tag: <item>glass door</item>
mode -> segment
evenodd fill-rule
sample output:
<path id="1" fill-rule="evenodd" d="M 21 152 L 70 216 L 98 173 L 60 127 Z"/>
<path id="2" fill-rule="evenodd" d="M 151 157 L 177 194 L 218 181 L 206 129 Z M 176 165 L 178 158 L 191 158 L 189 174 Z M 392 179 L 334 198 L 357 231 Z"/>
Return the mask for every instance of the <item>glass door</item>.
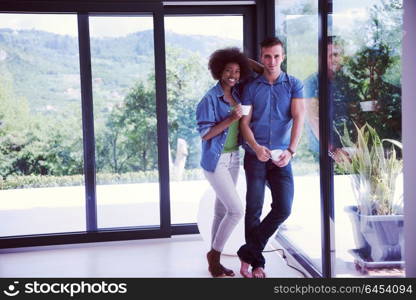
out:
<path id="1" fill-rule="evenodd" d="M 196 120 L 196 106 L 205 94 L 216 82 L 212 77 L 208 67 L 208 61 L 210 56 L 215 50 L 227 47 L 236 47 L 243 51 L 250 57 L 255 52 L 252 45 L 253 35 L 252 28 L 254 24 L 252 16 L 252 7 L 232 6 L 218 6 L 202 8 L 168 8 L 165 17 L 166 70 L 167 78 L 168 110 L 170 161 L 170 186 L 171 216 L 172 224 L 186 224 L 205 223 L 210 218 L 208 213 L 213 213 L 214 194 L 204 176 L 200 166 L 201 144 L 201 139 L 197 131 Z M 243 185 L 244 174 L 242 171 L 239 177 L 239 184 Z"/>
<path id="2" fill-rule="evenodd" d="M 295 187 L 295 193 L 291 217 L 280 226 L 278 240 L 294 250 L 298 255 L 319 272 L 322 272 L 321 219 L 320 191 L 319 142 L 319 136 L 318 57 L 318 0 L 291 1 L 287 0 L 275 0 L 275 29 L 276 35 L 284 43 L 286 51 L 286 58 L 283 64 L 284 71 L 299 79 L 303 82 L 306 113 L 305 123 L 302 137 L 298 147 L 297 154 L 292 163 Z"/>
<path id="3" fill-rule="evenodd" d="M 153 15 L 132 16 L 89 16 L 94 118 L 96 161 L 97 201 L 97 214 L 98 228 L 142 226 L 160 226 L 159 199 L 159 185 L 156 106 L 155 84 Z"/>
<path id="4" fill-rule="evenodd" d="M 292 249 L 299 261 L 316 276 L 357 277 L 404 277 L 403 188 L 401 134 L 401 51 L 403 2 L 398 0 L 330 1 L 300 0 L 296 1 L 276 0 L 275 20 L 277 36 L 286 43 L 286 67 L 288 72 L 304 80 L 304 94 L 307 110 L 305 127 L 298 157 L 294 163 L 296 191 L 292 215 L 280 230 L 279 240 Z M 318 46 L 321 41 L 322 47 L 319 52 L 327 56 L 319 57 Z M 318 60 L 323 67 L 318 74 Z M 319 17 L 323 27 L 318 28 Z M 318 41 L 318 31 L 323 34 Z"/>
<path id="5" fill-rule="evenodd" d="M 85 209 L 81 101 L 79 56 L 77 18 L 77 14 L 38 14 L 0 13 L 0 212 L 0 237 L 54 233 L 84 231 L 86 226 Z"/>
<path id="6" fill-rule="evenodd" d="M 88 240 L 93 242 L 132 238 L 169 236 L 169 215 L 165 187 L 161 188 L 161 165 L 163 132 L 164 74 L 165 73 L 163 35 L 157 34 L 163 30 L 162 4 L 120 4 L 115 12 L 113 5 L 91 6 L 83 7 L 98 13 L 76 13 L 80 9 L 77 4 L 63 7 L 58 3 L 48 8 L 52 11 L 70 11 L 59 15 L 43 11 L 45 7 L 35 1 L 34 6 L 30 8 L 17 4 L 15 10 L 23 13 L 1 13 L 0 30 L 0 186 L 1 200 L 0 210 L 2 247 L 61 244 Z"/>
<path id="7" fill-rule="evenodd" d="M 200 167 L 201 140 L 196 128 L 195 111 L 197 105 L 207 91 L 216 83 L 212 78 L 207 66 L 209 57 L 215 50 L 226 47 L 237 47 L 243 50 L 243 16 L 165 16 L 168 105 L 169 139 L 170 151 L 170 180 L 172 223 L 196 223 L 198 209 L 202 198 L 209 187 Z"/>
<path id="8" fill-rule="evenodd" d="M 401 101 L 403 0 L 363 0 L 361 1 L 333 1 L 332 12 L 329 16 L 328 31 L 332 37 L 331 46 L 332 57 L 328 62 L 330 70 L 330 79 L 329 99 L 332 104 L 331 116 L 333 123 L 331 130 L 334 158 L 334 200 L 335 222 L 336 262 L 334 266 L 334 276 L 341 277 L 353 276 L 362 277 L 405 277 L 404 258 L 403 175 L 401 114 Z"/>

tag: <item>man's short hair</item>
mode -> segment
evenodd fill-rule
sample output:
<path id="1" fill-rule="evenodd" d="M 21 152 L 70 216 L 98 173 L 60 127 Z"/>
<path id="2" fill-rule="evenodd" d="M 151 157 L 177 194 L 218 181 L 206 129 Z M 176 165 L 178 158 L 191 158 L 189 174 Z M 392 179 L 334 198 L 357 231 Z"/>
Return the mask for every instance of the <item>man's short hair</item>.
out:
<path id="1" fill-rule="evenodd" d="M 345 41 L 338 36 L 334 35 L 330 36 L 328 36 L 327 43 L 332 45 L 337 46 L 343 49 L 344 47 L 345 49 Z"/>
<path id="2" fill-rule="evenodd" d="M 272 47 L 277 45 L 281 45 L 281 46 L 284 52 L 284 45 L 282 41 L 276 37 L 268 37 L 264 39 L 260 44 L 261 49 L 263 48 L 267 48 Z"/>
<path id="3" fill-rule="evenodd" d="M 328 42 L 328 44 L 332 44 L 336 43 L 338 38 L 336 37 L 338 36 L 328 36 L 327 40 Z"/>

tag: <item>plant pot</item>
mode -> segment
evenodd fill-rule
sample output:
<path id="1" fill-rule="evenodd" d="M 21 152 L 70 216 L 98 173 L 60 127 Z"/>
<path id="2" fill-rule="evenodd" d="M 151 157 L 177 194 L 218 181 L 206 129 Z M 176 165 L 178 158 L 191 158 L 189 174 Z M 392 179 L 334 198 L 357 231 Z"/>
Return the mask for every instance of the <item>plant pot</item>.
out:
<path id="1" fill-rule="evenodd" d="M 360 215 L 356 206 L 349 206 L 344 209 L 348 212 L 352 222 L 354 237 L 357 247 L 363 254 L 373 261 L 400 261 L 404 256 L 404 233 L 403 231 L 404 219 L 403 215 Z"/>
<path id="2" fill-rule="evenodd" d="M 377 110 L 377 106 L 378 102 L 377 100 L 371 100 L 369 101 L 361 101 L 360 104 L 362 111 L 375 111 Z"/>
<path id="3" fill-rule="evenodd" d="M 352 226 L 353 236 L 356 247 L 356 249 L 364 259 L 370 259 L 371 255 L 371 248 L 361 231 L 360 224 L 360 214 L 358 214 L 358 210 L 357 206 L 348 206 L 343 209 L 347 212 L 351 222 Z"/>

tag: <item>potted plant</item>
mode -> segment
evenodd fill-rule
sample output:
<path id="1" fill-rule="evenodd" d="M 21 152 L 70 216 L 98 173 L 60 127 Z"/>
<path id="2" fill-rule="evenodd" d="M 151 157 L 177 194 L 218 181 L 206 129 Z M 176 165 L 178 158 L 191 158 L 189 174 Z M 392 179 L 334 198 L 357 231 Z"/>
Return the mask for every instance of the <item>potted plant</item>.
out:
<path id="1" fill-rule="evenodd" d="M 390 139 L 381 139 L 376 130 L 367 123 L 360 128 L 354 123 L 357 135 L 356 142 L 353 142 L 345 126 L 341 139 L 343 146 L 351 150 L 343 153 L 341 159 L 335 163 L 338 170 L 350 176 L 356 200 L 357 205 L 346 208 L 353 223 L 354 238 L 361 256 L 371 261 L 401 261 L 403 256 L 403 205 L 401 189 L 397 188 L 397 179 L 402 172 L 403 162 L 396 151 L 395 147 L 402 149 L 402 145 L 399 141 Z"/>
<path id="2" fill-rule="evenodd" d="M 353 91 L 352 93 L 359 102 L 360 106 L 357 112 L 356 121 L 361 123 L 368 122 L 377 129 L 379 136 L 393 138 L 400 138 L 401 128 L 401 91 L 399 81 L 387 80 L 391 71 L 399 63 L 399 57 L 391 47 L 384 42 L 379 41 L 363 47 L 353 56 L 347 59 L 347 64 L 346 69 L 349 76 L 349 88 Z"/>

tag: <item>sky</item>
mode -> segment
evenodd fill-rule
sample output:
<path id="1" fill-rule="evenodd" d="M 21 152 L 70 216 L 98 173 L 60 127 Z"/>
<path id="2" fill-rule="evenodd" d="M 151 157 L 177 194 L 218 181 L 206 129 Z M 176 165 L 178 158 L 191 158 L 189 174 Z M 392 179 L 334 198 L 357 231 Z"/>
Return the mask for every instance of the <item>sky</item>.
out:
<path id="1" fill-rule="evenodd" d="M 199 17 L 165 17 L 165 29 L 182 34 L 191 34 L 210 35 L 227 38 L 242 40 L 243 36 L 243 20 L 242 16 L 221 16 Z M 0 23 L 0 28 L 25 29 L 35 29 L 64 35 L 77 36 L 77 20 L 76 15 L 68 14 L 1 14 Z M 92 16 L 90 19 L 90 35 L 96 37 L 115 37 L 124 36 L 134 32 L 152 29 L 153 25 L 152 17 L 148 16 L 134 17 L 104 17 Z"/>
<path id="2" fill-rule="evenodd" d="M 171 31 L 182 34 L 191 34 L 208 35 L 239 40 L 243 40 L 243 20 L 242 16 L 201 16 L 197 17 L 193 16 L 170 16 L 165 18 L 165 29 Z M 66 35 L 77 37 L 77 20 L 76 15 L 72 14 L 1 14 L 0 21 L 0 28 L 25 29 L 35 29 Z M 134 32 L 152 29 L 153 25 L 152 17 L 143 15 L 139 17 L 90 17 L 90 34 L 94 37 L 120 37 Z M 371 6 L 376 3 L 380 3 L 380 0 L 340 0 L 334 2 L 334 12 L 337 16 L 337 23 L 346 26 L 353 26 L 354 22 L 360 19 L 367 18 L 366 8 Z M 292 2 L 285 0 L 279 0 L 283 6 L 290 6 Z"/>

